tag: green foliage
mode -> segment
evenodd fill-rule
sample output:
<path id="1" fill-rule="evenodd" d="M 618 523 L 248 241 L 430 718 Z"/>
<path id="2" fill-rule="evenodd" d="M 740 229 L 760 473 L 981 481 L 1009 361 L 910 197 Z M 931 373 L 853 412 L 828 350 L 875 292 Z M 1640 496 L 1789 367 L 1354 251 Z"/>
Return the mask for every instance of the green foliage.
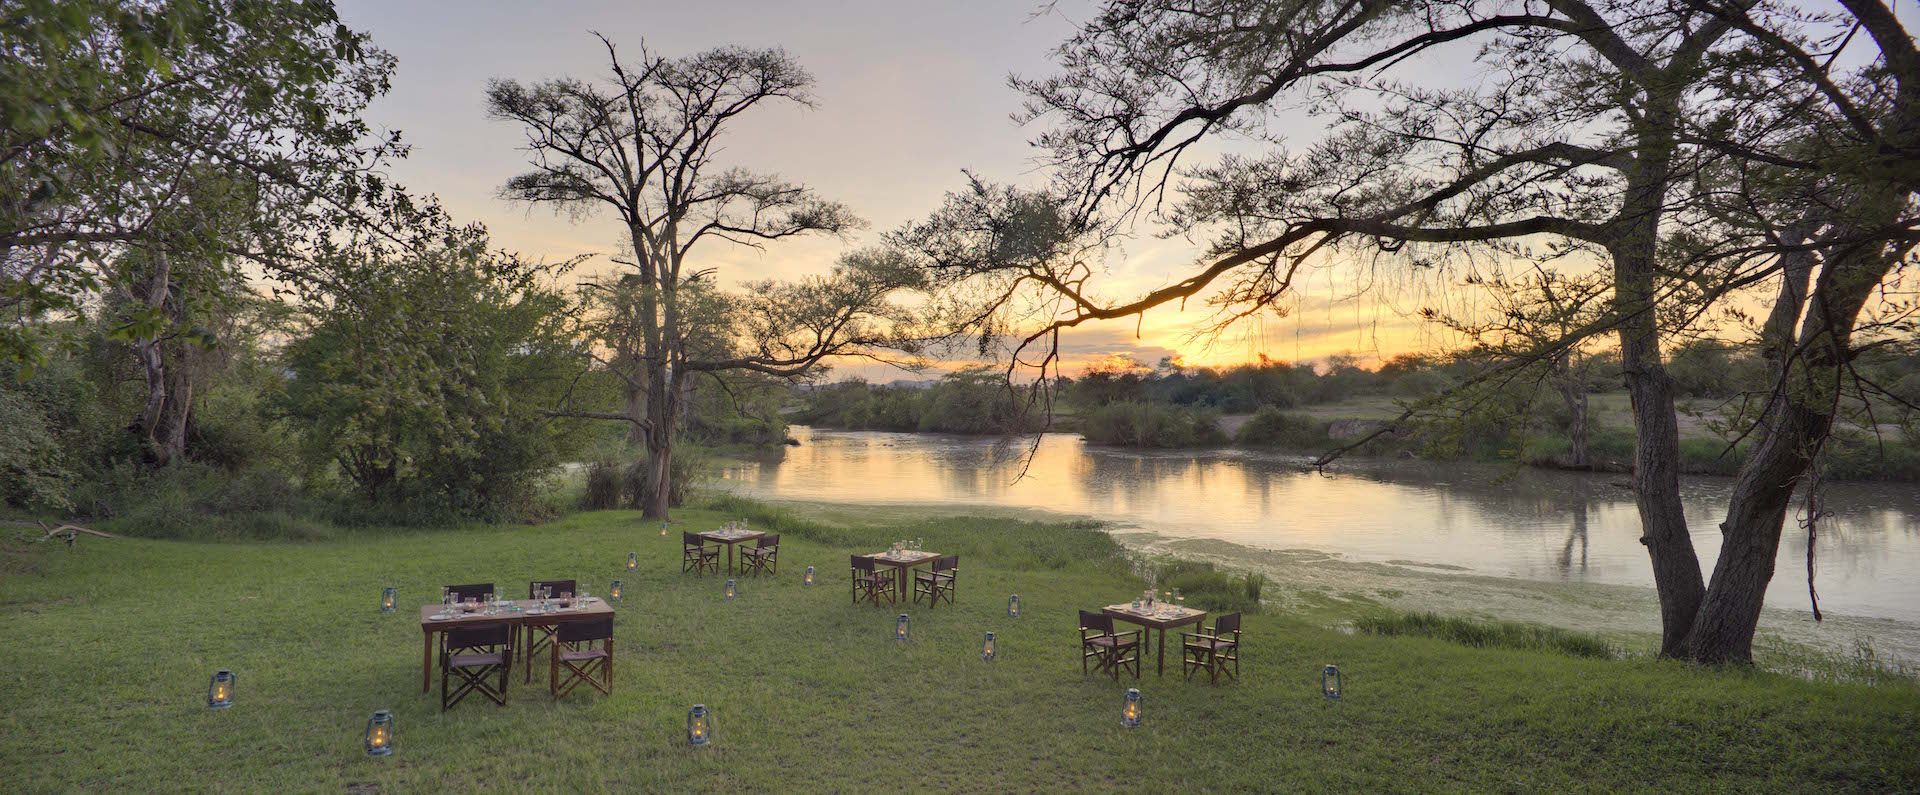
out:
<path id="1" fill-rule="evenodd" d="M 74 474 L 68 465 L 64 452 L 41 409 L 22 392 L 6 387 L 0 387 L 0 425 L 5 431 L 0 433 L 0 505 L 10 505 L 32 510 L 58 510 L 70 507 L 67 488 Z"/>
<path id="2" fill-rule="evenodd" d="M 871 386 L 858 380 L 827 385 L 810 391 L 796 420 L 804 424 L 860 430 L 913 431 L 970 434 L 995 434 L 1038 430 L 1042 419 L 1037 408 L 1028 412 L 1025 403 L 1031 396 L 1026 386 L 1009 390 L 997 371 L 984 367 L 975 367 L 944 375 L 938 382 L 926 388 Z"/>
<path id="3" fill-rule="evenodd" d="M 1179 448 L 1217 445 L 1227 441 L 1218 426 L 1219 414 L 1214 410 L 1155 403 L 1122 402 L 1103 405 L 1084 412 L 1082 433 L 1089 442 L 1144 448 Z"/>
<path id="4" fill-rule="evenodd" d="M 1427 637 L 1440 639 L 1478 648 L 1524 649 L 1553 651 L 1578 657 L 1608 659 L 1620 656 L 1611 645 L 1599 637 L 1552 627 L 1512 622 L 1485 622 L 1462 618 L 1441 616 L 1430 612 L 1394 613 L 1381 612 L 1360 617 L 1354 624 L 1360 631 L 1378 635 Z"/>
<path id="5" fill-rule="evenodd" d="M 434 206 L 407 197 L 383 177 L 383 165 L 406 151 L 397 136 L 380 136 L 361 115 L 388 88 L 394 60 L 341 23 L 332 3 L 295 0 L 76 0 L 9 3 L 0 32 L 0 151 L 0 193 L 14 198 L 0 204 L 0 239 L 10 257 L 25 257 L 38 265 L 0 283 L 0 357 L 37 362 L 37 339 L 56 329 L 36 324 L 45 316 L 79 316 L 108 291 L 113 263 L 132 249 L 167 252 L 184 261 L 206 260 L 234 251 L 249 251 L 251 262 L 283 284 L 302 290 L 324 284 L 326 253 L 362 245 L 379 248 L 410 237 L 432 237 L 451 230 Z M 232 186 L 248 207 L 235 238 L 205 234 L 208 185 Z"/>
<path id="6" fill-rule="evenodd" d="M 1251 447 L 1277 447 L 1298 449 L 1315 448 L 1324 449 L 1333 444 L 1327 435 L 1327 423 L 1305 415 L 1286 412 L 1276 407 L 1262 407 L 1238 430 L 1235 440 L 1238 444 Z"/>
<path id="7" fill-rule="evenodd" d="M 576 359 L 565 325 L 567 297 L 542 284 L 547 269 L 504 258 L 445 251 L 403 263 L 373 263 L 358 272 L 355 301 L 318 310 L 312 333 L 290 345 L 286 357 L 292 375 L 286 397 L 287 410 L 312 421 L 306 453 L 317 465 L 330 461 L 369 503 L 406 503 L 437 507 L 463 517 L 502 518 L 531 506 L 546 473 L 578 447 L 578 426 L 544 419 L 537 409 L 556 402 Z"/>

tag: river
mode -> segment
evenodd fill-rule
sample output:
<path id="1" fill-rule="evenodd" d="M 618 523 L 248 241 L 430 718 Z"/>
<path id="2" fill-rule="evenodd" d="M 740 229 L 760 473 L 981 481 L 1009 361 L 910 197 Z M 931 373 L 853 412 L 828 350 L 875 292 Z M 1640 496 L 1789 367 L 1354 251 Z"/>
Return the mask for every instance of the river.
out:
<path id="1" fill-rule="evenodd" d="M 1074 434 L 1046 434 L 1028 462 L 1025 449 L 988 438 L 927 434 L 836 431 L 795 426 L 791 432 L 801 442 L 781 459 L 731 464 L 721 474 L 723 486 L 762 499 L 886 505 L 907 503 L 1020 509 L 1090 517 L 1168 537 L 1217 539 L 1256 550 L 1312 550 L 1345 559 L 1528 580 L 1652 587 L 1651 572 L 1626 478 L 1454 462 L 1351 459 L 1316 473 L 1298 456 L 1230 449 L 1145 451 L 1090 445 Z M 1912 484 L 1831 483 L 1816 549 L 1820 607 L 1828 613 L 1920 625 L 1920 488 Z M 1683 483 L 1683 496 L 1695 546 L 1708 567 L 1719 547 L 1718 521 L 1725 511 L 1731 479 L 1690 476 Z M 1790 518 L 1768 599 L 1770 608 L 1805 611 L 1809 605 L 1805 573 L 1808 532 Z"/>

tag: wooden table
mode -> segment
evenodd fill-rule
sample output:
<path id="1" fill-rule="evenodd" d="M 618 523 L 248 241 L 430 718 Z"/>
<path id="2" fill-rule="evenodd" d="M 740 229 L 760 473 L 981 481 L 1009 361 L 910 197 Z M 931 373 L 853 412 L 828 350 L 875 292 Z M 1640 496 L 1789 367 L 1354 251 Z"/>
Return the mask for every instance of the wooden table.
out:
<path id="1" fill-rule="evenodd" d="M 750 531 L 736 531 L 714 530 L 697 534 L 700 538 L 711 541 L 726 544 L 728 557 L 727 570 L 730 574 L 734 572 L 734 545 L 743 541 L 756 540 L 765 536 L 764 532 Z"/>
<path id="2" fill-rule="evenodd" d="M 614 611 L 604 598 L 595 597 L 585 609 L 532 614 L 524 611 L 536 603 L 530 600 L 504 602 L 502 606 L 519 606 L 521 611 L 504 610 L 494 615 L 486 615 L 483 611 L 470 614 L 458 614 L 455 618 L 438 621 L 429 620 L 431 616 L 441 612 L 442 606 L 437 604 L 422 606 L 420 614 L 420 624 L 423 634 L 422 693 L 430 692 L 434 633 L 442 633 L 451 628 L 498 623 L 508 624 L 516 635 L 523 626 L 545 626 L 612 615 Z"/>
<path id="3" fill-rule="evenodd" d="M 868 556 L 878 564 L 895 568 L 900 599 L 903 603 L 908 595 L 907 588 L 910 571 L 913 567 L 928 563 L 940 557 L 940 553 L 919 551 L 904 551 L 896 555 L 890 551 Z"/>
<path id="4" fill-rule="evenodd" d="M 1130 603 L 1104 606 L 1103 613 L 1117 620 L 1141 626 L 1149 631 L 1158 629 L 1159 633 L 1157 668 L 1157 675 L 1164 675 L 1165 630 L 1189 624 L 1200 624 L 1208 614 L 1204 611 L 1182 607 L 1173 608 L 1177 614 L 1167 618 L 1160 618 L 1153 610 L 1135 614 Z"/>

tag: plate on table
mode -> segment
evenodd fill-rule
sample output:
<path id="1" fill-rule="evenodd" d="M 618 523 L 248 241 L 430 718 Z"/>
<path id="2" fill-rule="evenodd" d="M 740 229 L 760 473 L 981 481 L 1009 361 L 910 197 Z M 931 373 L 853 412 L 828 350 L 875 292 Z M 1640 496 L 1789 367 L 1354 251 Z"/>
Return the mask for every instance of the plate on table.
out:
<path id="1" fill-rule="evenodd" d="M 428 621 L 444 621 L 452 619 L 453 616 L 446 614 L 433 614 L 428 617 Z"/>

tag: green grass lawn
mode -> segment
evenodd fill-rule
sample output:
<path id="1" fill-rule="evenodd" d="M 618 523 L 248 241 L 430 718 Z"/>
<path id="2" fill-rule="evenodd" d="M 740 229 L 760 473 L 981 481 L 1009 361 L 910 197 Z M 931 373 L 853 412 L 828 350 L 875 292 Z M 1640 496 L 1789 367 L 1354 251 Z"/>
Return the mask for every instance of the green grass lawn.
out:
<path id="1" fill-rule="evenodd" d="M 86 790 L 337 791 L 360 784 L 391 791 L 1241 790 L 1245 791 L 1896 790 L 1920 788 L 1920 693 L 1911 687 L 1819 684 L 1761 672 L 1700 670 L 1651 660 L 1595 660 L 1537 651 L 1475 649 L 1433 639 L 1348 634 L 1280 613 L 1249 617 L 1241 681 L 1216 688 L 1147 673 L 1139 683 L 1081 676 L 1073 611 L 1125 599 L 1141 587 L 1110 538 L 1082 527 L 952 518 L 892 527 L 838 527 L 787 519 L 780 576 L 742 582 L 738 600 L 722 600 L 720 579 L 679 574 L 679 543 L 626 511 L 576 515 L 550 525 L 368 533 L 321 543 L 204 543 L 84 539 L 76 551 L 44 545 L 7 558 L 0 586 L 0 786 L 7 792 Z M 530 578 L 579 578 L 600 594 L 615 575 L 627 581 L 617 626 L 615 695 L 581 689 L 560 704 L 516 679 L 508 708 L 473 698 L 446 715 L 419 689 L 421 640 L 414 613 L 443 583 L 489 581 L 518 592 Z M 847 598 L 845 556 L 911 536 L 963 556 L 958 609 L 852 607 Z M 368 760 L 359 747 L 368 714 L 384 707 L 397 713 L 397 753 Z M 237 705 L 219 713 L 203 707 L 208 676 L 221 667 L 237 671 Z M 691 750 L 682 731 L 692 703 L 712 709 L 714 744 Z M 1319 667 L 1331 661 L 1347 674 L 1348 697 L 1332 704 L 1318 694 Z M 1129 730 L 1118 721 L 1123 689 L 1136 684 L 1144 692 L 1145 724 Z M 692 509 L 679 515 L 688 528 L 709 529 L 728 517 Z M 400 587 L 400 613 L 376 612 L 382 586 Z M 913 615 L 913 641 L 890 640 L 895 614 Z M 979 643 L 988 629 L 999 635 L 1000 660 L 982 662 Z M 1020 593 L 1026 616 L 1006 618 L 1006 595 Z M 617 575 L 629 550 L 639 551 L 640 571 Z M 805 589 L 799 573 L 816 564 L 822 584 Z"/>

